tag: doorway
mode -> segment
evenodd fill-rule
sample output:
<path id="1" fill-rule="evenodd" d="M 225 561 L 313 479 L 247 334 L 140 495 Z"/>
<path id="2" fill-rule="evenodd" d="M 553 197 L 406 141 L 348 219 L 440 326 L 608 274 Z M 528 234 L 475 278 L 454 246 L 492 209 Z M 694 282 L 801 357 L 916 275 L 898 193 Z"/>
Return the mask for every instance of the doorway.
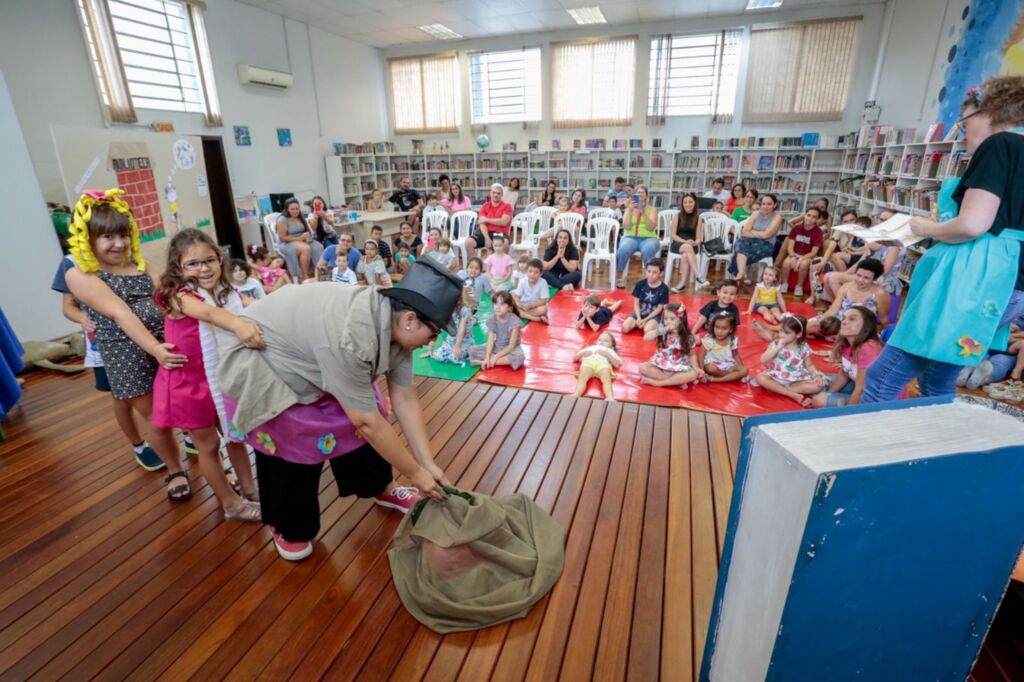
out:
<path id="1" fill-rule="evenodd" d="M 223 146 L 223 139 L 218 136 L 202 136 L 202 143 L 205 160 L 212 216 L 218 243 L 222 246 L 229 247 L 231 258 L 244 258 L 244 246 L 237 218 L 236 208 Z"/>

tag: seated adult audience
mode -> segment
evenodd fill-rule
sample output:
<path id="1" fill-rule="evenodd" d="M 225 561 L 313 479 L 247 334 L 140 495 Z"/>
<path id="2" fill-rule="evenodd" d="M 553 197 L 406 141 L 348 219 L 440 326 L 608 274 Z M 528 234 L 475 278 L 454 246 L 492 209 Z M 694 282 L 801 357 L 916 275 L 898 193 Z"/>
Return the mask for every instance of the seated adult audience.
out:
<path id="1" fill-rule="evenodd" d="M 563 229 L 558 231 L 553 241 L 548 246 L 542 258 L 543 264 L 542 278 L 551 286 L 564 290 L 571 290 L 578 286 L 581 280 L 579 269 L 580 254 L 578 249 L 574 243 L 568 230 Z"/>
<path id="2" fill-rule="evenodd" d="M 338 237 L 333 225 L 334 215 L 327 206 L 327 202 L 321 196 L 314 196 L 310 203 L 311 211 L 308 218 L 308 221 L 316 239 L 326 246 L 337 243 Z"/>
<path id="3" fill-rule="evenodd" d="M 603 207 L 617 208 L 623 205 L 628 197 L 627 193 L 624 186 L 626 181 L 624 177 L 615 177 L 613 188 L 608 191 L 602 203 Z"/>
<path id="4" fill-rule="evenodd" d="M 508 187 L 504 189 L 503 200 L 511 206 L 512 206 L 514 212 L 519 199 L 519 193 L 521 184 L 521 180 L 517 177 L 513 177 L 509 181 Z"/>
<path id="5" fill-rule="evenodd" d="M 730 215 L 738 208 L 742 206 L 747 192 L 745 186 L 739 183 L 735 183 L 730 190 L 730 196 L 725 202 L 725 206 L 726 212 Z"/>
<path id="6" fill-rule="evenodd" d="M 434 195 L 439 202 L 443 202 L 443 200 L 449 196 L 451 184 L 450 177 L 446 174 L 441 174 L 438 178 L 438 188 Z"/>
<path id="7" fill-rule="evenodd" d="M 421 237 L 415 233 L 411 223 L 407 221 L 403 221 L 400 225 L 400 234 L 393 239 L 393 253 L 397 256 L 399 250 L 403 244 L 408 246 L 410 253 L 415 257 L 419 258 L 423 245 Z"/>
<path id="8" fill-rule="evenodd" d="M 354 236 L 350 233 L 341 233 L 338 237 L 338 244 L 327 247 L 323 252 L 317 264 L 318 269 L 326 268 L 332 271 L 336 266 L 336 262 L 339 256 L 343 256 L 346 260 L 349 269 L 355 270 L 363 254 L 358 249 L 354 248 Z"/>
<path id="9" fill-rule="evenodd" d="M 616 252 L 617 269 L 620 274 L 618 288 L 625 288 L 629 261 L 632 255 L 637 252 L 641 253 L 644 268 L 649 261 L 660 254 L 661 244 L 657 231 L 658 219 L 658 210 L 648 204 L 647 188 L 641 185 L 636 188 L 636 196 L 628 197 L 622 225 L 622 237 Z M 634 202 L 634 198 L 640 199 L 638 203 Z"/>
<path id="10" fill-rule="evenodd" d="M 702 197 L 716 199 L 724 204 L 729 200 L 731 196 L 730 192 L 724 189 L 724 179 L 719 177 L 714 179 L 712 188 L 704 193 Z"/>
<path id="11" fill-rule="evenodd" d="M 278 250 L 285 259 L 288 269 L 299 282 L 313 275 L 313 266 L 319 259 L 323 251 L 323 245 L 316 240 L 312 231 L 301 211 L 301 205 L 297 199 L 291 198 L 285 202 L 284 210 L 277 219 L 276 228 L 279 243 Z"/>
<path id="12" fill-rule="evenodd" d="M 538 207 L 546 206 L 553 207 L 557 206 L 557 197 L 556 192 L 557 188 L 557 184 L 554 180 L 550 180 L 547 184 L 543 192 L 537 202 Z"/>
<path id="13" fill-rule="evenodd" d="M 479 209 L 475 233 L 466 242 L 467 258 L 474 258 L 476 249 L 481 248 L 491 249 L 491 241 L 490 234 L 495 233 L 502 233 L 508 239 L 513 212 L 512 207 L 507 203 L 503 201 L 503 186 L 497 183 L 491 186 L 489 199 Z"/>
<path id="14" fill-rule="evenodd" d="M 424 200 L 416 190 L 411 188 L 411 183 L 408 176 L 402 176 L 399 181 L 399 188 L 389 199 L 396 209 L 403 212 L 407 211 L 412 213 L 409 219 L 415 229 L 418 228 L 421 213 L 424 206 Z"/>
<path id="15" fill-rule="evenodd" d="M 703 220 L 700 218 L 697 197 L 692 193 L 683 194 L 680 211 L 674 219 L 671 228 L 670 252 L 682 255 L 679 266 L 679 284 L 672 289 L 672 293 L 681 293 L 685 288 L 691 272 L 695 273 L 697 286 L 703 287 L 708 284 L 700 275 L 697 257 L 699 246 L 703 240 Z"/>
<path id="16" fill-rule="evenodd" d="M 574 189 L 571 195 L 569 210 L 577 213 L 585 219 L 587 218 L 587 210 L 586 195 L 584 189 Z"/>
<path id="17" fill-rule="evenodd" d="M 450 188 L 447 196 L 441 201 L 441 205 L 445 208 L 449 215 L 461 211 L 471 210 L 472 206 L 471 200 L 463 194 L 462 186 L 456 182 L 450 184 Z"/>
<path id="18" fill-rule="evenodd" d="M 761 197 L 761 210 L 750 216 L 744 223 L 735 245 L 733 257 L 728 267 L 727 272 L 737 278 L 742 276 L 745 284 L 751 284 L 746 276 L 748 264 L 758 262 L 765 258 L 770 258 L 773 253 L 775 236 L 783 224 L 783 217 L 775 211 L 779 202 L 774 194 L 766 194 Z"/>

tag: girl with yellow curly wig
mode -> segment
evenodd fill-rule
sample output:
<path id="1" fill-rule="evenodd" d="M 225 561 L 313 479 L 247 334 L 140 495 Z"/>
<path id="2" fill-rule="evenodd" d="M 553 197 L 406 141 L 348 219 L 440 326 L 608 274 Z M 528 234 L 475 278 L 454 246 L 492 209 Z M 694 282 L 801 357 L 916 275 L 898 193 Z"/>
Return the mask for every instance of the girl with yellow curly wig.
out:
<path id="1" fill-rule="evenodd" d="M 172 352 L 173 345 L 163 343 L 163 314 L 154 301 L 155 283 L 141 255 L 138 228 L 120 188 L 104 191 L 85 191 L 75 207 L 69 243 L 77 266 L 66 273 L 67 286 L 96 325 L 96 342 L 105 367 L 114 400 L 124 400 L 147 422 L 151 421 L 153 384 L 158 364 L 170 370 L 183 366 L 188 358 Z M 192 496 L 187 474 L 182 471 L 179 451 L 171 430 L 153 428 L 149 440 L 163 462 L 149 471 L 167 467 L 168 497 L 173 501 L 184 501 Z"/>

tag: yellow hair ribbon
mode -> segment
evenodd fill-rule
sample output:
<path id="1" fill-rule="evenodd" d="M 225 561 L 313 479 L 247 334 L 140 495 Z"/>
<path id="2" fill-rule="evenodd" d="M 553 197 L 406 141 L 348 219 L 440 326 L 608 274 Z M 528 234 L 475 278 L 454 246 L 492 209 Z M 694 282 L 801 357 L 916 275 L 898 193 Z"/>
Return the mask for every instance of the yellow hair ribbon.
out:
<path id="1" fill-rule="evenodd" d="M 74 208 L 68 243 L 77 265 L 84 272 L 96 272 L 101 268 L 92 250 L 88 226 L 92 216 L 92 208 L 98 204 L 109 204 L 129 220 L 132 255 L 141 273 L 147 268 L 141 252 L 141 241 L 137 224 L 126 201 L 120 196 L 125 193 L 120 187 L 104 191 L 88 190 L 82 193 Z"/>

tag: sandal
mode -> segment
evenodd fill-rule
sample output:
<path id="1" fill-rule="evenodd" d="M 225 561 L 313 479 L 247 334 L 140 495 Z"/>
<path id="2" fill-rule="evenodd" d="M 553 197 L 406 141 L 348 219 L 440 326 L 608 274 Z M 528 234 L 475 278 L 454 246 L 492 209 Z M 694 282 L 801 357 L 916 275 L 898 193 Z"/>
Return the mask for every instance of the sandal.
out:
<path id="1" fill-rule="evenodd" d="M 237 510 L 233 510 L 224 509 L 224 519 L 228 521 L 257 522 L 262 522 L 262 517 L 260 504 L 248 501 L 244 501 L 242 507 Z"/>
<path id="2" fill-rule="evenodd" d="M 225 475 L 230 486 L 235 493 L 239 495 L 242 495 L 240 484 L 237 477 L 234 472 L 233 467 L 229 466 L 224 469 Z"/>
<path id="3" fill-rule="evenodd" d="M 192 491 L 187 473 L 183 471 L 179 471 L 168 475 L 164 478 L 164 482 L 169 484 L 175 479 L 180 477 L 184 479 L 184 483 L 175 486 L 167 490 L 167 496 L 170 501 L 177 502 L 183 502 L 189 500 L 192 496 Z"/>

